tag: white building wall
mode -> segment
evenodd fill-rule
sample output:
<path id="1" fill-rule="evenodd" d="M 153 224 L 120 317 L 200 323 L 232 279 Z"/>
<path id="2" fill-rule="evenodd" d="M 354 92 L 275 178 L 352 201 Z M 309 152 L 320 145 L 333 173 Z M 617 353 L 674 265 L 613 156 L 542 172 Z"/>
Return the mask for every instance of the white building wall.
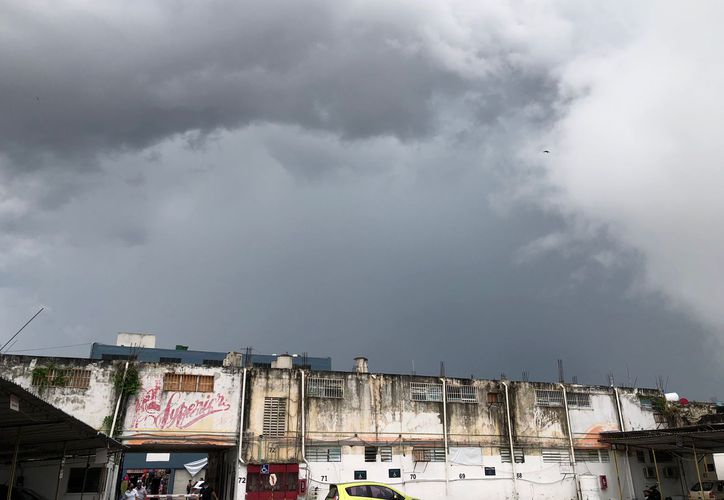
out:
<path id="1" fill-rule="evenodd" d="M 504 386 L 498 381 L 446 379 L 446 385 L 472 387 L 478 401 L 472 403 L 411 400 L 411 383 L 440 384 L 439 377 L 323 372 L 305 375 L 343 379 L 344 398 L 301 397 L 301 372 L 296 369 L 254 369 L 249 372 L 244 417 L 245 462 L 253 463 L 291 462 L 300 464 L 300 478 L 309 479 L 309 498 L 325 498 L 329 483 L 353 481 L 356 470 L 366 470 L 368 479 L 392 484 L 412 495 L 429 499 L 514 498 L 513 489 L 515 483 L 519 498 L 576 499 L 578 486 L 583 498 L 600 500 L 618 498 L 619 481 L 625 500 L 640 498 L 644 487 L 656 481 L 643 475 L 653 465 L 647 455 L 642 463 L 634 451 L 609 451 L 610 463 L 544 463 L 541 449 L 569 449 L 568 421 L 576 449 L 605 449 L 598 441 L 599 432 L 619 429 L 619 415 L 613 390 L 605 387 L 566 385 L 567 391 L 590 393 L 590 408 L 545 407 L 536 404 L 536 390 L 560 390 L 557 384 L 509 382 L 511 429 L 507 423 L 505 399 L 489 404 L 489 394 L 504 394 Z M 146 363 L 138 365 L 141 388 L 126 404 L 122 436 L 127 445 L 172 449 L 178 446 L 199 448 L 228 447 L 223 459 L 229 478 L 223 485 L 226 499 L 243 500 L 245 491 L 246 463 L 237 463 L 242 376 L 239 368 Z M 9 356 L 0 359 L 0 373 L 67 412 L 99 429 L 114 408 L 113 376 L 125 363 L 116 362 Z M 34 367 L 49 365 L 89 369 L 91 374 L 88 390 L 59 387 L 38 388 L 31 384 Z M 642 407 L 640 390 L 619 389 L 624 430 L 659 428 L 652 410 Z M 166 373 L 213 376 L 213 392 L 163 391 L 163 380 Z M 303 401 L 307 447 L 336 442 L 342 449 L 341 462 L 310 462 L 307 469 L 301 455 Z M 284 437 L 264 437 L 264 402 L 267 397 L 286 398 Z M 661 478 L 665 495 L 674 498 L 696 481 L 693 462 L 685 460 L 679 477 Z M 412 454 L 414 446 L 442 447 L 446 428 L 451 452 L 446 462 L 414 462 Z M 364 462 L 364 444 L 393 447 L 392 462 Z M 500 449 L 508 447 L 511 433 L 515 448 L 523 447 L 525 463 L 502 463 Z M 389 469 L 400 469 L 401 478 L 389 478 Z M 704 479 L 716 477 L 713 471 L 701 471 Z M 600 476 L 608 479 L 608 489 L 601 489 Z M 454 458 L 460 449 L 465 458 L 462 462 Z M 486 475 L 486 469 L 495 468 L 495 475 Z"/>
<path id="2" fill-rule="evenodd" d="M 141 386 L 137 394 L 128 400 L 123 427 L 122 440 L 129 446 L 157 445 L 162 444 L 170 446 L 192 444 L 197 447 L 220 446 L 235 446 L 238 438 L 240 393 L 241 381 L 238 369 L 227 367 L 209 367 L 179 364 L 140 363 L 138 367 Z M 164 375 L 168 373 L 193 376 L 197 375 L 214 377 L 213 392 L 164 391 Z"/>
<path id="3" fill-rule="evenodd" d="M 0 375 L 10 380 L 49 403 L 96 429 L 102 429 L 104 417 L 113 414 L 114 404 L 113 375 L 118 367 L 106 361 L 94 361 L 82 359 L 10 356 L 2 356 L 0 360 Z M 88 388 L 77 388 L 52 386 L 40 387 L 33 385 L 33 371 L 40 367 L 53 367 L 57 369 L 74 368 L 90 371 L 90 380 Z"/>

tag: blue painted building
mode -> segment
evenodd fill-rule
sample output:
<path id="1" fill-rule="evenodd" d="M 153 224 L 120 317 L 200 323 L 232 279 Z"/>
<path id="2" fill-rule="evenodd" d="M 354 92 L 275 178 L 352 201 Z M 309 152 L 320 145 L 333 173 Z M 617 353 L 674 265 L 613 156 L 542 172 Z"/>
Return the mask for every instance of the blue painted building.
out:
<path id="1" fill-rule="evenodd" d="M 132 354 L 140 362 L 180 363 L 207 366 L 221 366 L 228 352 L 189 350 L 183 346 L 173 349 L 150 347 L 134 347 L 123 345 L 112 345 L 93 342 L 90 354 L 90 359 L 107 360 L 127 360 Z M 293 358 L 293 366 L 300 367 L 305 364 L 312 370 L 321 371 L 330 371 L 332 367 L 331 357 L 307 357 L 297 356 Z M 276 356 L 263 354 L 251 354 L 250 364 L 261 367 L 271 367 L 271 363 L 276 360 Z"/>

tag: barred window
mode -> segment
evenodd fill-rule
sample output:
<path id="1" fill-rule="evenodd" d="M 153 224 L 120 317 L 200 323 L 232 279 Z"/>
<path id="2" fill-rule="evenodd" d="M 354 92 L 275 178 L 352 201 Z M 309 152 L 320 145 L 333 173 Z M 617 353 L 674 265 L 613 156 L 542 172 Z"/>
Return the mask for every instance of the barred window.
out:
<path id="1" fill-rule="evenodd" d="M 383 446 L 379 448 L 379 450 L 381 462 L 391 462 L 392 460 L 392 447 L 390 446 Z"/>
<path id="2" fill-rule="evenodd" d="M 378 448 L 375 446 L 366 446 L 364 452 L 365 462 L 376 462 L 377 460 L 377 454 Z"/>
<path id="3" fill-rule="evenodd" d="M 525 463 L 525 457 L 524 453 L 523 448 L 519 447 L 514 447 L 513 450 L 514 455 L 515 463 Z M 500 447 L 500 454 L 502 463 L 511 463 L 510 451 L 510 447 Z"/>
<path id="4" fill-rule="evenodd" d="M 441 402 L 443 400 L 442 395 L 442 384 L 431 383 L 411 382 L 411 400 L 416 401 L 437 401 Z"/>
<path id="5" fill-rule="evenodd" d="M 568 449 L 543 449 L 542 453 L 543 463 L 570 463 L 570 453 Z"/>
<path id="6" fill-rule="evenodd" d="M 602 449 L 575 449 L 575 454 L 576 462 L 609 463 L 610 459 L 608 450 Z"/>
<path id="7" fill-rule="evenodd" d="M 265 397 L 264 403 L 263 424 L 263 435 L 266 437 L 280 437 L 284 436 L 286 429 L 287 398 L 269 397 Z"/>
<path id="8" fill-rule="evenodd" d="M 474 386 L 448 386 L 446 392 L 447 400 L 453 402 L 474 403 L 478 403 L 477 396 L 477 392 Z"/>
<path id="9" fill-rule="evenodd" d="M 562 391 L 558 390 L 536 390 L 536 405 L 541 406 L 554 407 L 563 406 L 564 403 Z"/>
<path id="10" fill-rule="evenodd" d="M 413 447 L 413 461 L 418 462 L 445 462 L 445 448 L 440 448 Z"/>
<path id="11" fill-rule="evenodd" d="M 170 373 L 164 373 L 163 390 L 168 391 L 197 392 L 214 392 L 214 376 Z"/>
<path id="12" fill-rule="evenodd" d="M 203 359 L 202 361 L 202 365 L 207 366 L 218 367 L 222 367 L 223 365 L 223 360 L 217 359 Z"/>
<path id="13" fill-rule="evenodd" d="M 306 391 L 307 397 L 332 398 L 343 398 L 344 395 L 343 390 L 343 379 L 336 379 L 316 377 L 309 377 Z"/>
<path id="14" fill-rule="evenodd" d="M 32 381 L 32 386 L 64 387 L 71 388 L 87 389 L 90 383 L 91 371 L 87 370 L 71 368 L 50 368 L 46 369 L 37 369 L 33 372 Z"/>
<path id="15" fill-rule="evenodd" d="M 651 398 L 639 398 L 640 406 L 642 410 L 649 410 L 649 411 L 653 410 L 653 402 Z"/>
<path id="16" fill-rule="evenodd" d="M 591 406 L 590 393 L 572 392 L 567 394 L 568 403 L 570 407 L 585 408 L 590 408 Z"/>
<path id="17" fill-rule="evenodd" d="M 204 376 L 198 375 L 198 392 L 214 392 L 214 376 Z"/>
<path id="18" fill-rule="evenodd" d="M 499 404 L 503 402 L 503 397 L 502 393 L 496 392 L 488 392 L 487 395 L 487 403 L 490 404 Z"/>
<path id="19" fill-rule="evenodd" d="M 341 462 L 341 447 L 338 446 L 334 447 L 306 447 L 306 459 L 311 462 Z"/>

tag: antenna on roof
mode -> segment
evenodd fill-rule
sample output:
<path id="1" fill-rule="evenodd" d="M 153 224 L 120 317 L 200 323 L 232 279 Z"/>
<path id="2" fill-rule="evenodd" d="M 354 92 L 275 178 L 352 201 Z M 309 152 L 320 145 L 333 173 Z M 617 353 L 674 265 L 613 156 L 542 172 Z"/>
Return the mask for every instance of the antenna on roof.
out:
<path id="1" fill-rule="evenodd" d="M 615 382 L 614 373 L 611 369 L 607 375 L 608 383 L 610 387 L 614 387 L 615 386 Z"/>
<path id="2" fill-rule="evenodd" d="M 522 375 L 522 380 L 525 382 L 529 382 L 530 376 L 528 371 L 527 370 L 523 370 Z"/>
<path id="3" fill-rule="evenodd" d="M 563 360 L 558 358 L 557 362 L 558 366 L 558 381 L 559 383 L 563 383 L 565 382 L 563 365 Z"/>
<path id="4" fill-rule="evenodd" d="M 252 347 L 248 345 L 245 349 L 245 352 L 243 356 L 242 365 L 243 366 L 248 368 L 252 366 Z"/>
<path id="5" fill-rule="evenodd" d="M 415 367 L 415 363 L 414 358 L 412 361 L 411 359 L 412 366 L 412 370 L 411 375 L 415 376 L 416 374 Z"/>
<path id="6" fill-rule="evenodd" d="M 441 361 L 440 364 L 440 375 L 441 377 L 445 377 L 445 366 L 444 361 Z"/>
<path id="7" fill-rule="evenodd" d="M 302 368 L 306 369 L 310 369 L 311 368 L 309 364 L 309 357 L 308 352 L 304 351 L 302 354 L 301 364 Z"/>
<path id="8" fill-rule="evenodd" d="M 572 383 L 574 384 L 578 384 L 578 380 L 577 376 L 574 375 L 572 378 Z"/>

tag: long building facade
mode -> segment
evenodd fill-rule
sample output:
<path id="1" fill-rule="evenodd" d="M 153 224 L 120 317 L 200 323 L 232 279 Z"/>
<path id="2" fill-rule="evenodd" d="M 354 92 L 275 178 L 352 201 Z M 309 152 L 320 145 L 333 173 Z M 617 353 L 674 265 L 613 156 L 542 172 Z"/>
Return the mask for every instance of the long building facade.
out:
<path id="1" fill-rule="evenodd" d="M 241 366 L 241 357 L 231 353 L 220 367 L 171 363 L 12 356 L 0 356 L 0 376 L 11 380 L 103 432 L 115 435 L 133 454 L 144 453 L 155 459 L 182 453 L 201 453 L 208 457 L 208 465 L 192 479 L 203 477 L 214 484 L 222 500 L 325 499 L 330 484 L 358 480 L 383 481 L 422 499 L 641 499 L 643 488 L 659 480 L 666 497 L 683 498 L 696 477 L 693 462 L 673 454 L 655 454 L 643 449 L 613 449 L 599 441 L 600 432 L 664 428 L 683 419 L 693 420 L 714 411 L 711 405 L 693 403 L 683 410 L 675 403 L 666 403 L 659 391 L 649 389 L 369 373 L 364 358 L 356 359 L 354 372 L 318 371 L 294 366 L 291 356 L 280 356 L 269 366 Z M 99 465 L 92 461 L 100 477 L 95 491 L 64 491 L 63 500 L 115 500 L 130 469 L 123 462 L 122 453 Z M 27 465 L 26 481 L 50 476 L 54 487 L 59 472 L 75 463 L 70 457 L 61 463 Z M 710 456 L 700 466 L 706 479 L 716 478 Z M 91 463 L 90 458 L 74 457 L 78 463 Z M 0 483 L 5 479 L 0 465 Z M 162 462 L 154 470 L 164 471 Z"/>

